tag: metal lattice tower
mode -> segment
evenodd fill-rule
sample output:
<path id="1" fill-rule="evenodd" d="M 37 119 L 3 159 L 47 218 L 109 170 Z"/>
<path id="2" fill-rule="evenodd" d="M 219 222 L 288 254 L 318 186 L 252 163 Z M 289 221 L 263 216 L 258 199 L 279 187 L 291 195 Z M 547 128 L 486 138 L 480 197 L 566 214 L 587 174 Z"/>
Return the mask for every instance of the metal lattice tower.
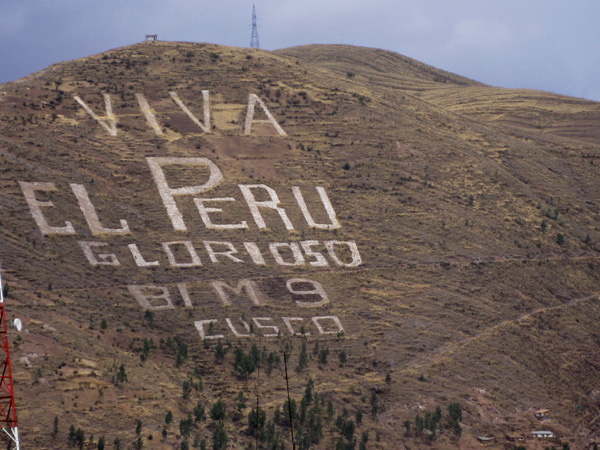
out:
<path id="1" fill-rule="evenodd" d="M 250 47 L 253 48 L 259 49 L 260 47 L 258 33 L 257 21 L 256 16 L 255 6 L 253 4 L 252 17 L 252 31 L 251 36 Z"/>
<path id="2" fill-rule="evenodd" d="M 15 405 L 9 350 L 9 343 L 4 305 L 3 289 L 1 275 L 1 266 L 0 269 L 0 424 L 7 426 L 2 429 L 15 444 L 14 450 L 20 450 L 20 446 Z"/>

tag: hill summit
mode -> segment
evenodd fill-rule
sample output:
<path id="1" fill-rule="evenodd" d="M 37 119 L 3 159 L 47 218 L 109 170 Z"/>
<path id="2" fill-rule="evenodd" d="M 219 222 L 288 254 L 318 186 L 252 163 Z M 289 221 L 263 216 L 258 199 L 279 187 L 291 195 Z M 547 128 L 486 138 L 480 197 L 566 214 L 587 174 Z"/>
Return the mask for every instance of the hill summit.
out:
<path id="1" fill-rule="evenodd" d="M 23 320 L 24 331 L 10 330 L 13 377 L 23 448 L 214 448 L 291 449 L 290 424 L 299 449 L 344 449 L 479 448 L 482 442 L 493 448 L 541 449 L 548 445 L 592 448 L 600 442 L 600 336 L 597 319 L 600 313 L 600 160 L 600 104 L 539 91 L 498 89 L 435 68 L 392 52 L 348 46 L 318 45 L 268 51 L 194 43 L 147 42 L 56 65 L 0 87 L 0 251 L 8 315 Z M 553 438 L 538 438 L 532 431 L 549 431 Z"/>

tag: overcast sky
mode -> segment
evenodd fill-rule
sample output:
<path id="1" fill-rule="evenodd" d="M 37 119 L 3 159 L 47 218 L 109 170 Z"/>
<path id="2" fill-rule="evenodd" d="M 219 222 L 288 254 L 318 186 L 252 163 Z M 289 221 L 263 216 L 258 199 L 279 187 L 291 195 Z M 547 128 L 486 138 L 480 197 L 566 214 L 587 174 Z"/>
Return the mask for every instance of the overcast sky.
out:
<path id="1" fill-rule="evenodd" d="M 159 40 L 207 42 L 238 46 L 250 46 L 252 4 L 256 4 L 261 48 L 269 50 L 310 43 L 341 43 L 389 49 L 434 66 L 495 86 L 539 89 L 600 101 L 600 0 L 284 0 L 0 0 L 0 82 L 11 81 L 60 61 L 74 59 L 143 40 L 146 34 L 158 34 Z"/>

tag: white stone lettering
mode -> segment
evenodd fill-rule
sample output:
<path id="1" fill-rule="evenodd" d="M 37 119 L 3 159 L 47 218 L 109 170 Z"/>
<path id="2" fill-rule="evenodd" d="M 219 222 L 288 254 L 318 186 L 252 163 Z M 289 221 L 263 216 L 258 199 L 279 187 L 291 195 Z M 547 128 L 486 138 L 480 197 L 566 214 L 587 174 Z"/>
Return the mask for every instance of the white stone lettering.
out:
<path id="1" fill-rule="evenodd" d="M 129 244 L 128 246 L 136 264 L 139 267 L 143 267 L 158 266 L 161 264 L 157 261 L 152 261 L 150 262 L 145 260 L 145 259 L 139 250 L 136 244 Z"/>
<path id="2" fill-rule="evenodd" d="M 235 262 L 244 263 L 244 261 L 232 255 L 239 252 L 234 247 L 230 242 L 220 241 L 203 241 L 203 242 L 208 253 L 210 259 L 212 263 L 218 263 L 217 255 L 222 255 L 230 259 Z M 214 251 L 213 246 L 226 246 L 227 250 L 219 252 Z"/>
<path id="3" fill-rule="evenodd" d="M 305 262 L 302 252 L 297 242 L 293 242 L 291 243 L 270 243 L 269 248 L 277 264 L 284 266 L 292 266 L 303 265 Z M 280 248 L 287 248 L 291 250 L 293 258 L 293 261 L 285 261 L 280 253 Z"/>
<path id="4" fill-rule="evenodd" d="M 224 201 L 228 202 L 235 201 L 235 199 L 231 197 L 225 198 L 212 198 L 208 199 L 194 198 L 194 201 L 202 219 L 206 227 L 210 229 L 233 229 L 248 228 L 246 220 L 236 224 L 214 224 L 211 219 L 209 215 L 210 212 L 222 212 L 222 209 L 218 208 L 208 207 L 204 205 L 205 202 Z"/>
<path id="5" fill-rule="evenodd" d="M 286 286 L 287 288 L 292 294 L 305 296 L 310 295 L 312 296 L 317 295 L 320 297 L 320 301 L 309 302 L 296 300 L 295 302 L 298 306 L 305 307 L 319 307 L 328 304 L 330 300 L 321 283 L 313 280 L 300 278 L 287 279 Z M 295 284 L 309 284 L 313 286 L 313 289 L 304 290 L 300 290 L 294 287 Z"/>
<path id="6" fill-rule="evenodd" d="M 174 307 L 167 288 L 162 286 L 150 285 L 128 285 L 128 289 L 143 310 L 156 311 L 170 309 L 174 309 Z M 155 301 L 151 303 L 150 300 L 159 300 L 158 305 Z"/>
<path id="7" fill-rule="evenodd" d="M 314 323 L 319 333 L 323 335 L 339 334 L 345 332 L 340 320 L 337 316 L 317 316 L 312 318 L 292 317 L 282 317 L 281 319 L 291 336 L 310 336 L 311 333 L 304 331 L 304 325 L 300 325 L 301 332 L 297 332 L 292 325 L 292 322 L 304 322 L 310 320 Z M 251 322 L 258 330 L 269 330 L 269 332 L 264 333 L 261 331 L 261 335 L 265 337 L 277 337 L 281 335 L 279 326 L 264 323 L 275 320 L 274 318 L 268 317 L 252 317 Z M 236 338 L 247 338 L 251 337 L 255 334 L 247 321 L 242 318 L 238 319 L 242 327 L 234 325 L 234 321 L 230 318 L 224 318 L 231 332 Z M 210 324 L 209 331 L 211 331 L 212 324 L 217 322 L 217 319 L 210 319 L 193 322 L 200 333 L 201 339 L 221 339 L 225 336 L 221 334 L 211 336 L 207 335 L 204 329 L 206 324 Z"/>
<path id="8" fill-rule="evenodd" d="M 235 288 L 229 285 L 225 282 L 216 280 L 211 282 L 211 284 L 219 296 L 224 305 L 231 305 L 230 297 L 227 291 L 231 292 L 238 296 L 242 295 L 242 289 L 255 305 L 260 306 L 261 304 L 261 299 L 263 296 L 256 285 L 256 283 L 248 279 L 241 279 Z"/>
<path id="9" fill-rule="evenodd" d="M 184 302 L 185 307 L 187 308 L 191 308 L 193 307 L 189 294 L 186 283 L 177 283 L 178 288 L 181 296 Z"/>
<path id="10" fill-rule="evenodd" d="M 55 205 L 50 201 L 40 201 L 35 196 L 35 191 L 53 191 L 57 190 L 54 183 L 34 182 L 18 182 L 23 192 L 31 213 L 42 234 L 46 235 L 51 234 L 75 234 L 74 228 L 71 222 L 65 221 L 65 227 L 54 227 L 49 225 L 42 212 L 42 207 L 52 207 Z"/>
<path id="11" fill-rule="evenodd" d="M 249 97 L 247 111 L 245 122 L 244 134 L 248 136 L 251 132 L 252 124 L 253 122 L 260 123 L 271 123 L 275 128 L 280 135 L 286 135 L 285 131 L 280 126 L 267 108 L 263 101 L 255 94 L 249 94 Z M 257 102 L 267 116 L 267 120 L 254 120 L 254 116 L 255 106 Z"/>
<path id="12" fill-rule="evenodd" d="M 239 185 L 239 186 L 251 212 L 257 226 L 262 229 L 267 228 L 264 220 L 259 210 L 259 207 L 271 209 L 275 210 L 279 215 L 283 222 L 287 230 L 295 230 L 287 215 L 286 211 L 282 208 L 278 206 L 280 202 L 275 190 L 263 184 L 259 185 Z M 254 189 L 264 189 L 268 194 L 271 200 L 257 201 L 252 191 Z"/>
<path id="13" fill-rule="evenodd" d="M 84 110 L 104 128 L 106 129 L 110 136 L 117 136 L 117 120 L 115 115 L 113 114 L 110 94 L 103 94 L 105 105 L 106 114 L 105 118 L 101 118 L 96 115 L 86 103 L 78 96 L 74 96 L 74 98 L 84 109 Z"/>
<path id="14" fill-rule="evenodd" d="M 250 328 L 247 322 L 240 318 L 239 320 L 243 325 L 247 332 L 247 334 L 239 333 L 234 326 L 232 322 L 229 318 L 226 318 L 226 321 L 229 327 L 233 333 L 236 337 L 249 337 L 250 335 Z"/>
<path id="15" fill-rule="evenodd" d="M 171 242 L 163 242 L 162 246 L 167 256 L 169 262 L 172 267 L 193 267 L 202 266 L 201 260 L 194 247 L 191 241 L 173 241 Z M 173 251 L 171 247 L 176 245 L 183 245 L 187 252 L 191 258 L 190 262 L 178 262 Z"/>
<path id="16" fill-rule="evenodd" d="M 70 184 L 70 186 L 78 200 L 79 206 L 83 214 L 93 235 L 104 234 L 127 234 L 131 232 L 126 221 L 122 219 L 119 220 L 121 228 L 107 228 L 102 225 L 99 219 L 95 209 L 84 186 L 79 184 Z"/>
<path id="17" fill-rule="evenodd" d="M 260 321 L 270 321 L 274 320 L 270 317 L 261 317 L 257 318 L 251 318 L 258 329 L 271 329 L 273 333 L 263 333 L 263 336 L 268 337 L 274 337 L 278 336 L 279 332 L 279 328 L 277 326 L 271 325 L 265 325 Z"/>
<path id="18" fill-rule="evenodd" d="M 314 228 L 331 230 L 332 229 L 336 229 L 341 227 L 336 217 L 336 214 L 324 188 L 317 185 L 316 189 L 319 194 L 320 198 L 327 213 L 330 223 L 328 224 L 319 224 L 315 222 L 310 212 L 309 211 L 303 196 L 299 187 L 293 185 L 292 190 L 298 204 L 309 226 Z"/>
<path id="19" fill-rule="evenodd" d="M 324 241 L 325 245 L 331 257 L 338 265 L 346 267 L 354 267 L 359 266 L 362 262 L 361 257 L 356 244 L 355 241 L 341 241 L 333 240 L 331 241 Z M 350 249 L 352 256 L 352 260 L 350 263 L 346 263 L 340 260 L 337 255 L 335 249 L 335 245 L 346 245 Z"/>
<path id="20" fill-rule="evenodd" d="M 311 266 L 320 267 L 328 266 L 329 264 L 324 256 L 320 252 L 316 252 L 312 250 L 312 246 L 319 245 L 319 241 L 315 240 L 309 240 L 307 241 L 301 241 L 300 244 L 303 250 L 307 256 L 314 257 L 316 261 L 312 261 L 309 263 Z"/>
<path id="21" fill-rule="evenodd" d="M 253 242 L 244 242 L 244 246 L 246 250 L 251 257 L 253 262 L 257 265 L 264 265 L 266 264 L 261 252 L 260 251 L 257 244 Z"/>
<path id="22" fill-rule="evenodd" d="M 304 322 L 305 319 L 300 317 L 282 317 L 282 319 L 289 331 L 292 336 L 296 335 L 300 336 L 304 334 L 299 332 L 295 332 L 292 326 L 291 322 L 294 321 Z M 305 332 L 304 335 L 306 336 L 310 335 L 310 333 Z"/>
<path id="23" fill-rule="evenodd" d="M 203 100 L 204 125 L 199 121 L 186 106 L 175 92 L 169 92 L 170 96 L 175 102 L 190 119 L 199 127 L 206 133 L 210 133 L 211 129 L 210 120 L 209 91 L 208 90 L 202 90 Z"/>
<path id="24" fill-rule="evenodd" d="M 220 334 L 212 335 L 206 335 L 205 331 L 204 330 L 204 324 L 209 324 L 218 322 L 217 321 L 217 319 L 207 319 L 209 320 L 205 320 L 195 321 L 194 324 L 198 331 L 202 340 L 209 339 L 220 339 L 224 338 L 224 335 Z"/>
<path id="25" fill-rule="evenodd" d="M 108 243 L 98 242 L 82 241 L 78 241 L 89 263 L 93 266 L 100 265 L 104 265 L 119 266 L 120 264 L 119 260 L 117 259 L 116 255 L 109 253 L 100 253 L 96 256 L 91 248 L 97 247 L 101 247 L 108 246 Z"/>
<path id="26" fill-rule="evenodd" d="M 200 194 L 216 186 L 223 180 L 223 176 L 219 168 L 212 161 L 207 158 L 190 158 L 168 157 L 147 157 L 146 159 L 151 171 L 163 203 L 172 222 L 173 228 L 177 231 L 185 231 L 187 230 L 181 214 L 175 202 L 175 196 Z M 176 188 L 170 188 L 164 173 L 162 167 L 168 165 L 179 165 L 204 166 L 208 168 L 210 173 L 208 180 L 203 185 L 187 186 Z"/>
<path id="27" fill-rule="evenodd" d="M 143 94 L 137 92 L 135 95 L 141 110 L 143 113 L 149 125 L 150 125 L 157 135 L 163 135 L 161 128 L 157 121 L 153 111 L 152 110 Z"/>
<path id="28" fill-rule="evenodd" d="M 344 332 L 341 322 L 337 316 L 320 316 L 318 317 L 313 317 L 312 320 L 316 326 L 320 334 L 335 334 Z M 332 321 L 335 326 L 335 329 L 329 328 L 325 329 L 321 324 L 322 321 Z"/>

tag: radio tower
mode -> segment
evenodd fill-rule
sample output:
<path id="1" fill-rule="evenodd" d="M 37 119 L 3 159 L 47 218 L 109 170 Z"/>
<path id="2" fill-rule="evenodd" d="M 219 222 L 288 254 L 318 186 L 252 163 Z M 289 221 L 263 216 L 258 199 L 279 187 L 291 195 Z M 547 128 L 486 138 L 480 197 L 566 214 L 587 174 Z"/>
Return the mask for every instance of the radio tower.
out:
<path id="1" fill-rule="evenodd" d="M 1 278 L 1 266 L 0 268 L 0 423 L 7 426 L 2 429 L 15 444 L 14 449 L 20 450 L 19 436 L 18 433 L 12 377 L 9 350 L 9 341 L 7 331 L 6 318 L 4 306 L 4 291 Z"/>
<path id="2" fill-rule="evenodd" d="M 253 48 L 259 49 L 260 47 L 258 33 L 256 14 L 255 10 L 255 6 L 253 4 L 252 17 L 252 31 L 251 36 L 250 47 Z"/>

